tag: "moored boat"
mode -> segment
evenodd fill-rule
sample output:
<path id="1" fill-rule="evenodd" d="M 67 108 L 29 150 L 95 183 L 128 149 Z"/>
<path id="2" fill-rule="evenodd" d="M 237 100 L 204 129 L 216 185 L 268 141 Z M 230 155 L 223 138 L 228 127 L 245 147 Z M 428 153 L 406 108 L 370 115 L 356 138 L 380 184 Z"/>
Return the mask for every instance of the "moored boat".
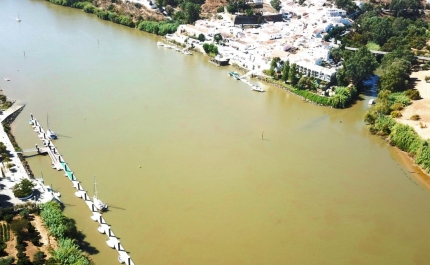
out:
<path id="1" fill-rule="evenodd" d="M 256 85 L 253 85 L 252 88 L 253 91 L 261 92 L 265 92 L 265 90 L 264 90 L 260 87 Z"/>
<path id="2" fill-rule="evenodd" d="M 96 178 L 94 175 L 94 191 L 93 202 L 95 207 L 100 211 L 106 211 L 108 208 L 108 206 L 104 203 L 97 197 L 98 193 L 96 185 Z"/>
<path id="3" fill-rule="evenodd" d="M 164 46 L 164 43 L 159 41 L 157 43 L 158 46 Z"/>

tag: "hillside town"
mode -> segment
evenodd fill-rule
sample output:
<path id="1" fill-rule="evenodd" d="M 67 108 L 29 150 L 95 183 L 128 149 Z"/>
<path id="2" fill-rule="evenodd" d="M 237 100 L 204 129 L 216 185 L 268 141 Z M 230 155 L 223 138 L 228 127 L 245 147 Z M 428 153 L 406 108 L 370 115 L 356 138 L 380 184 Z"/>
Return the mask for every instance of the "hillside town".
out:
<path id="1" fill-rule="evenodd" d="M 180 25 L 175 33 L 166 35 L 166 37 L 180 43 L 190 45 L 202 51 L 204 42 L 196 39 L 203 34 L 205 42 L 212 43 L 215 35 L 220 35 L 222 40 L 218 46 L 219 59 L 226 60 L 250 71 L 268 69 L 273 58 L 278 57 L 283 61 L 289 61 L 296 64 L 300 73 L 328 82 L 341 64 L 335 64 L 330 58 L 330 49 L 338 47 L 341 41 L 330 40 L 324 42 L 324 36 L 331 30 L 337 27 L 351 26 L 354 21 L 347 17 L 345 10 L 336 8 L 325 1 L 316 0 L 304 5 L 290 1 L 283 1 L 279 13 L 263 13 L 264 23 L 258 23 L 257 18 L 243 15 L 238 13 L 234 15 L 224 12 L 220 13 L 210 19 L 196 21 L 194 25 L 188 24 Z M 260 0 L 253 0 L 256 5 L 262 4 Z M 361 6 L 361 2 L 356 2 L 357 6 Z"/>

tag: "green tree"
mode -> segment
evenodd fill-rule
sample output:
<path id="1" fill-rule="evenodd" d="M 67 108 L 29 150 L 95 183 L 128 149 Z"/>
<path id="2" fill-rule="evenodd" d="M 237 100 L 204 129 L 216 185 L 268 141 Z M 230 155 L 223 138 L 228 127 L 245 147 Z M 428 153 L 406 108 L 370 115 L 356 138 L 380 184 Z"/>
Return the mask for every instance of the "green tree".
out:
<path id="1" fill-rule="evenodd" d="M 284 65 L 282 71 L 282 79 L 285 83 L 288 79 L 288 77 L 290 66 L 290 64 L 288 60 L 284 63 Z"/>
<path id="2" fill-rule="evenodd" d="M 184 2 L 181 6 L 181 8 L 184 14 L 184 22 L 188 24 L 191 24 L 198 20 L 200 15 L 201 7 L 199 4 L 195 4 L 191 2 Z"/>
<path id="3" fill-rule="evenodd" d="M 27 179 L 23 179 L 20 183 L 16 184 L 13 189 L 14 196 L 18 198 L 23 198 L 29 196 L 33 191 L 33 189 L 35 185 L 31 181 Z"/>
<path id="4" fill-rule="evenodd" d="M 223 39 L 220 33 L 214 35 L 214 39 L 216 42 L 217 43 L 218 43 L 223 40 Z"/>
<path id="5" fill-rule="evenodd" d="M 1 258 L 0 261 L 0 265 L 12 265 L 14 261 L 14 258 L 12 257 L 9 257 L 5 258 Z"/>
<path id="6" fill-rule="evenodd" d="M 278 11 L 281 9 L 281 1 L 279 0 L 271 0 L 270 3 L 273 8 Z"/>
<path id="7" fill-rule="evenodd" d="M 409 71 L 411 67 L 410 62 L 403 59 L 395 59 L 391 64 L 386 67 L 382 76 L 380 80 L 381 82 L 381 88 L 387 90 L 394 92 L 399 91 L 403 91 L 408 83 L 409 75 Z"/>
<path id="8" fill-rule="evenodd" d="M 343 9 L 347 11 L 347 13 L 352 13 L 358 8 L 356 4 L 351 0 L 335 0 L 335 3 L 338 8 Z"/>
<path id="9" fill-rule="evenodd" d="M 39 251 L 38 251 L 34 254 L 33 259 L 33 265 L 43 265 L 45 264 L 45 260 L 46 256 L 43 252 Z"/>
<path id="10" fill-rule="evenodd" d="M 411 50 L 404 47 L 399 47 L 397 48 L 391 52 L 386 54 L 383 58 L 381 62 L 381 68 L 384 69 L 390 65 L 391 63 L 397 59 L 401 59 L 405 61 L 409 62 L 412 64 L 416 62 L 415 56 L 413 52 Z M 407 73 L 410 74 L 411 72 L 411 68 L 408 68 Z"/>
<path id="11" fill-rule="evenodd" d="M 246 12 L 247 16 L 252 16 L 254 13 L 252 9 L 246 9 Z"/>
<path id="12" fill-rule="evenodd" d="M 389 97 L 391 93 L 389 90 L 382 90 L 378 93 L 378 97 L 376 103 L 374 107 L 375 112 L 379 115 L 385 115 L 390 113 L 390 106 Z"/>
<path id="13" fill-rule="evenodd" d="M 206 40 L 204 34 L 202 34 L 200 33 L 198 37 L 198 40 L 202 42 L 204 42 Z"/>
<path id="14" fill-rule="evenodd" d="M 346 77 L 352 81 L 353 85 L 357 87 L 357 86 L 361 85 L 362 81 L 371 75 L 376 68 L 377 68 L 378 64 L 373 54 L 365 47 L 362 47 L 354 53 L 345 61 L 345 73 Z"/>
<path id="15" fill-rule="evenodd" d="M 294 63 L 293 63 L 290 68 L 288 78 L 289 76 L 290 83 L 294 86 L 296 85 L 299 79 L 297 76 L 298 72 L 297 71 L 297 65 Z"/>
<path id="16" fill-rule="evenodd" d="M 396 16 L 414 16 L 418 14 L 420 8 L 421 10 L 422 8 L 422 2 L 419 0 L 392 0 L 390 6 L 390 10 L 392 10 Z"/>

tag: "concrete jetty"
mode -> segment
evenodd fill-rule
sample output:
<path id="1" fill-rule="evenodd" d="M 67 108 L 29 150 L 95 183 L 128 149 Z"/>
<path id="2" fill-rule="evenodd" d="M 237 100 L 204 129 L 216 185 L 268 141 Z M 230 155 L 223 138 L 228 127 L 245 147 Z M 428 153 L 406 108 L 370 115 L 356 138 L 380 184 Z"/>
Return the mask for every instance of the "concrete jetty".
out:
<path id="1" fill-rule="evenodd" d="M 31 113 L 30 121 L 29 123 L 33 126 L 34 130 L 42 141 L 45 147 L 40 148 L 36 145 L 36 149 L 31 149 L 31 151 L 42 152 L 48 153 L 52 163 L 52 168 L 59 170 L 63 170 L 65 174 L 71 181 L 73 186 L 76 190 L 75 195 L 80 198 L 82 198 L 92 214 L 91 219 L 99 223 L 98 231 L 103 234 L 107 235 L 108 239 L 106 242 L 108 246 L 117 250 L 118 254 L 118 261 L 127 265 L 134 265 L 134 264 L 129 255 L 111 229 L 111 227 L 105 220 L 102 215 L 95 206 L 93 201 L 76 177 L 70 167 L 49 138 L 45 131 L 40 124 Z"/>

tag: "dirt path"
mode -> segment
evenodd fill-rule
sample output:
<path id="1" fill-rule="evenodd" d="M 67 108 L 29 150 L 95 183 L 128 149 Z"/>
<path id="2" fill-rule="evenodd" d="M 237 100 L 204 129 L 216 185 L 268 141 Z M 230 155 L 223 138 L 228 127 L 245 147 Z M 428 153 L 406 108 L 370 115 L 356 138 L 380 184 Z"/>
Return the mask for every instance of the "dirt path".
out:
<path id="1" fill-rule="evenodd" d="M 42 220 L 39 216 L 34 216 L 34 220 L 30 222 L 40 234 L 41 236 L 40 242 L 44 245 L 40 247 L 40 251 L 42 251 L 47 255 L 47 259 L 53 255 L 49 254 L 51 249 L 58 249 L 58 246 L 56 241 L 54 237 L 50 236 L 48 231 L 44 226 Z"/>

